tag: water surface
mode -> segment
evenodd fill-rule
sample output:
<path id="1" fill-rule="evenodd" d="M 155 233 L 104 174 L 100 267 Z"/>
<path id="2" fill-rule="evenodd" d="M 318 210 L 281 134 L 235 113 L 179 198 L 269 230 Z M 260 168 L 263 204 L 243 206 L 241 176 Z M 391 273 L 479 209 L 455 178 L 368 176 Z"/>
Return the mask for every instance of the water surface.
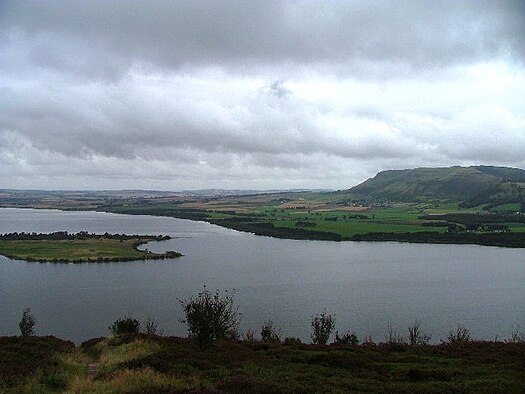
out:
<path id="1" fill-rule="evenodd" d="M 375 341 L 384 340 L 389 325 L 404 335 L 406 327 L 416 319 L 421 321 L 423 329 L 437 342 L 459 323 L 464 324 L 475 337 L 484 339 L 507 338 L 518 325 L 525 327 L 525 250 L 469 245 L 445 245 L 287 240 L 256 236 L 201 222 L 161 217 L 121 215 L 105 213 L 23 209 L 0 209 L 0 232 L 49 232 L 62 230 L 135 234 L 165 234 L 176 238 L 147 246 L 152 251 L 178 250 L 186 255 L 178 259 L 117 263 L 79 264 L 28 263 L 0 257 L 0 335 L 16 335 L 23 307 L 31 307 L 37 319 L 37 335 L 49 334 L 78 341 L 108 334 L 107 328 L 114 320 L 130 312 L 140 320 L 152 317 L 159 321 L 165 334 L 186 335 L 185 326 L 181 323 L 182 311 L 178 301 L 198 292 L 204 283 L 211 289 L 236 289 L 235 298 L 242 314 L 242 329 L 250 328 L 258 331 L 264 321 L 270 319 L 282 329 L 282 336 L 297 336 L 305 341 L 309 340 L 311 316 L 325 309 L 336 317 L 336 327 L 339 331 L 354 330 L 360 339 L 370 335 Z"/>

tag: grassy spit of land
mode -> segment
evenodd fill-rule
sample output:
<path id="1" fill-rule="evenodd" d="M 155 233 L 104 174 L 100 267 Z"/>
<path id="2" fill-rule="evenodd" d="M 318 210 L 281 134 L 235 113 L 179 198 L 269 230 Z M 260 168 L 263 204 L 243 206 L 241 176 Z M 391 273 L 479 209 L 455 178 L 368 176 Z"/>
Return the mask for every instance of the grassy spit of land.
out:
<path id="1" fill-rule="evenodd" d="M 313 393 L 321 392 L 332 393 L 354 392 L 445 393 L 455 392 L 468 393 L 522 393 L 525 386 L 525 343 L 488 342 L 446 343 L 430 346 L 412 346 L 396 344 L 368 344 L 349 346 L 326 346 L 299 344 L 279 344 L 244 341 L 219 342 L 206 351 L 200 351 L 194 342 L 185 338 L 151 336 L 137 334 L 108 338 L 91 339 L 76 349 L 72 343 L 51 337 L 0 337 L 0 392 L 77 393 Z"/>
<path id="2" fill-rule="evenodd" d="M 139 250 L 138 247 L 149 242 L 171 239 L 167 236 L 106 234 L 100 235 L 83 232 L 72 234 L 65 232 L 56 232 L 51 234 L 21 233 L 0 234 L 0 254 L 12 259 L 41 262 L 65 262 L 69 263 L 126 261 L 174 258 L 182 256 L 182 254 L 172 251 L 157 254 L 147 250 Z"/>

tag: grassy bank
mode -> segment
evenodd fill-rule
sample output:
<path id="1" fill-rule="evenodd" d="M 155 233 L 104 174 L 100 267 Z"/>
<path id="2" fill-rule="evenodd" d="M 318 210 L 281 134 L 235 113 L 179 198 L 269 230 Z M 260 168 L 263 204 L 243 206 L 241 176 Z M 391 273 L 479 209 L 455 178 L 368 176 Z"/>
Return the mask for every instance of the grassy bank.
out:
<path id="1" fill-rule="evenodd" d="M 0 392 L 133 393 L 236 393 L 399 392 L 446 393 L 450 392 L 481 393 L 521 393 L 525 384 L 525 343 L 487 342 L 473 342 L 427 346 L 411 346 L 400 344 L 366 344 L 354 346 L 320 346 L 300 344 L 278 344 L 244 341 L 218 342 L 208 350 L 202 352 L 190 339 L 137 334 L 110 338 L 92 339 L 75 350 L 70 343 L 52 338 L 0 338 L 0 359 L 5 363 L 0 370 Z M 36 365 L 31 361 L 34 356 L 40 361 Z"/>
<path id="2" fill-rule="evenodd" d="M 71 234 L 63 233 L 41 234 L 22 234 L 5 234 L 0 237 L 0 254 L 12 259 L 42 262 L 71 262 L 75 263 L 86 262 L 99 262 L 126 261 L 171 258 L 183 256 L 179 253 L 171 251 L 163 253 L 155 253 L 145 250 L 139 250 L 138 247 L 149 242 L 163 240 L 170 237 L 146 236 L 142 235 L 134 236 L 105 234 L 99 235 L 83 233 Z"/>

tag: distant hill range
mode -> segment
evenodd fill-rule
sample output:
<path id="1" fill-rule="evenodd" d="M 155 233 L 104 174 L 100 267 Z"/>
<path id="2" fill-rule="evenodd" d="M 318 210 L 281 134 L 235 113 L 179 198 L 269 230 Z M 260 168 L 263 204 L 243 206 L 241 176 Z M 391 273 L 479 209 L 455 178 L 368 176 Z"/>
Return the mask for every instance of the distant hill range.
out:
<path id="1" fill-rule="evenodd" d="M 382 171 L 372 178 L 348 190 L 340 192 L 354 198 L 381 201 L 415 202 L 422 201 L 445 201 L 459 203 L 463 207 L 472 207 L 482 205 L 491 208 L 506 204 L 518 204 L 525 205 L 525 170 L 515 168 L 486 166 L 480 166 L 462 167 L 456 166 L 449 168 L 418 168 L 414 169 Z"/>

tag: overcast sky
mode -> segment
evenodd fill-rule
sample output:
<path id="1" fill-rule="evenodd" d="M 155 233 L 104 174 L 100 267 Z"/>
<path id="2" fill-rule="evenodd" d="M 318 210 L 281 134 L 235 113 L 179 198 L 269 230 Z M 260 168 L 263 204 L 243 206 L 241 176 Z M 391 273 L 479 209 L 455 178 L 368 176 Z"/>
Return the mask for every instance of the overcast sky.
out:
<path id="1" fill-rule="evenodd" d="M 525 167 L 525 1 L 512 1 L 268 1 L 43 1 L 1 0 L 0 5 L 0 188 L 79 189 L 109 189 L 136 188 L 170 190 L 213 188 L 285 189 L 290 188 L 348 188 L 385 169 L 481 164 Z"/>

